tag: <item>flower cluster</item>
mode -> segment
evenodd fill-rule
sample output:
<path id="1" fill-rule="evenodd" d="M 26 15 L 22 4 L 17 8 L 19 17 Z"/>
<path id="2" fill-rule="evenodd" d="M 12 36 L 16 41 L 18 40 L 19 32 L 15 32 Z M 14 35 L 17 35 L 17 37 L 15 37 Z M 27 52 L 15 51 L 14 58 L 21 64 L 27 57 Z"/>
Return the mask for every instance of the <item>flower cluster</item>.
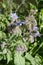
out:
<path id="1" fill-rule="evenodd" d="M 29 22 L 27 23 L 26 24 L 27 28 L 29 32 L 28 31 L 29 35 L 29 39 L 30 43 L 33 43 L 35 38 L 38 37 L 42 36 L 41 35 L 38 30 L 39 30 L 38 25 L 37 27 L 37 22 L 34 15 L 35 14 L 37 13 L 34 13 L 34 10 L 30 10 L 31 15 L 30 13 L 28 17 L 27 16 L 25 21 Z"/>
<path id="2" fill-rule="evenodd" d="M 37 27 L 37 22 L 35 18 L 35 17 L 37 10 L 35 10 L 31 9 L 29 15 L 29 17 L 28 15 L 24 21 L 19 20 L 21 21 L 17 20 L 18 19 L 18 15 L 17 17 L 16 13 L 12 13 L 10 16 L 12 19 L 14 22 L 15 20 L 17 21 L 12 23 L 11 21 L 12 24 L 11 24 L 10 28 L 11 27 L 16 25 L 16 27 L 11 30 L 14 32 L 14 34 L 17 33 L 16 35 L 17 35 L 20 29 L 20 26 L 22 26 L 22 24 L 26 26 L 29 32 L 28 31 L 29 35 L 28 34 L 30 43 L 33 43 L 35 38 L 38 36 L 40 37 L 41 36 L 38 30 L 39 30 L 38 25 Z M 18 29 L 18 27 L 19 27 L 19 28 Z M 22 33 L 22 30 L 21 31 Z M 26 33 L 27 33 L 27 32 L 26 31 Z"/>

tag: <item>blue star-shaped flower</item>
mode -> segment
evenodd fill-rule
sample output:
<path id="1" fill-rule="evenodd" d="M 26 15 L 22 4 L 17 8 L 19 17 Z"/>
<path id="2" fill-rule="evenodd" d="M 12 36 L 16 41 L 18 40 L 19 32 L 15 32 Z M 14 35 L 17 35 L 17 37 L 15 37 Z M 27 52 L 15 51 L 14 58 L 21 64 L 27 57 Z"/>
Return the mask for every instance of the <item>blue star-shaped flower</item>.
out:
<path id="1" fill-rule="evenodd" d="M 22 26 L 23 23 L 21 21 L 19 22 L 15 23 L 20 26 Z"/>

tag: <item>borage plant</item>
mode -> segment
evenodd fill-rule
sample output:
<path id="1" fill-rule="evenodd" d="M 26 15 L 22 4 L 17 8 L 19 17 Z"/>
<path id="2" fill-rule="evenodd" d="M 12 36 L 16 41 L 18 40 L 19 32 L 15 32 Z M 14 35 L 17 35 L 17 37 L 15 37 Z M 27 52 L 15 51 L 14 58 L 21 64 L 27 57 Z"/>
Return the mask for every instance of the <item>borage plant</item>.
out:
<path id="1" fill-rule="evenodd" d="M 43 65 L 43 51 L 42 53 L 43 49 L 43 8 L 40 8 L 40 10 L 38 9 L 38 5 L 40 1 L 37 0 L 33 2 L 32 0 L 30 1 L 26 0 L 28 1 L 24 0 L 20 1 L 20 0 L 19 1 L 15 0 L 7 0 L 9 1 L 5 0 L 2 0 L 2 2 L 0 2 L 0 65 Z M 36 2 L 36 6 L 35 4 Z"/>

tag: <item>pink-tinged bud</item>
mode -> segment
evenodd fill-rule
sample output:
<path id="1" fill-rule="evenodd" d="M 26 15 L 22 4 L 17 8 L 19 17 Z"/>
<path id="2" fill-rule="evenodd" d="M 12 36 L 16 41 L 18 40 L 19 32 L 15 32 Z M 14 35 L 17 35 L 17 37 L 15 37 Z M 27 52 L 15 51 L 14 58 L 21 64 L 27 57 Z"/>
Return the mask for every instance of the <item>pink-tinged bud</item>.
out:
<path id="1" fill-rule="evenodd" d="M 5 42 L 2 42 L 1 47 L 3 50 L 6 44 Z"/>
<path id="2" fill-rule="evenodd" d="M 29 38 L 30 43 L 33 43 L 34 41 L 34 36 L 32 35 L 30 35 Z"/>

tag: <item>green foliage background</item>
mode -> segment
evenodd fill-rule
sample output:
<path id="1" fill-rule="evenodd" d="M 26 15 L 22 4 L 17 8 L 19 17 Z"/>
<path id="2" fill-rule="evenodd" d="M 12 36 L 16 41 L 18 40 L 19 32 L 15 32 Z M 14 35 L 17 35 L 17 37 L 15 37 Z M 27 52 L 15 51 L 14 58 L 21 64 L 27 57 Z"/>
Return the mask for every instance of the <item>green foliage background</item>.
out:
<path id="1" fill-rule="evenodd" d="M 0 2 L 0 65 L 43 65 L 43 0 L 25 0 L 27 1 L 23 0 L 3 0 Z M 30 12 L 30 9 L 37 9 L 38 11 L 36 15 L 36 18 L 39 29 L 39 31 L 42 35 L 39 39 L 39 37 L 34 40 L 36 41 L 32 44 L 28 41 L 24 42 L 26 41 L 23 41 L 23 37 L 20 31 L 18 35 L 16 35 L 12 34 L 8 32 L 9 33 L 5 33 L 8 31 L 5 31 L 11 20 L 11 17 L 10 19 L 9 14 L 12 12 L 16 12 L 19 17 L 20 20 L 22 20 L 26 19 L 26 16 L 28 16 Z M 29 51 L 27 51 L 21 55 L 22 54 L 17 52 L 16 53 L 15 48 L 18 44 L 25 44 L 27 46 L 28 50 Z M 4 49 L 2 44 L 2 47 L 1 45 L 4 41 L 5 45 Z M 22 27 L 25 28 L 25 26 Z"/>

